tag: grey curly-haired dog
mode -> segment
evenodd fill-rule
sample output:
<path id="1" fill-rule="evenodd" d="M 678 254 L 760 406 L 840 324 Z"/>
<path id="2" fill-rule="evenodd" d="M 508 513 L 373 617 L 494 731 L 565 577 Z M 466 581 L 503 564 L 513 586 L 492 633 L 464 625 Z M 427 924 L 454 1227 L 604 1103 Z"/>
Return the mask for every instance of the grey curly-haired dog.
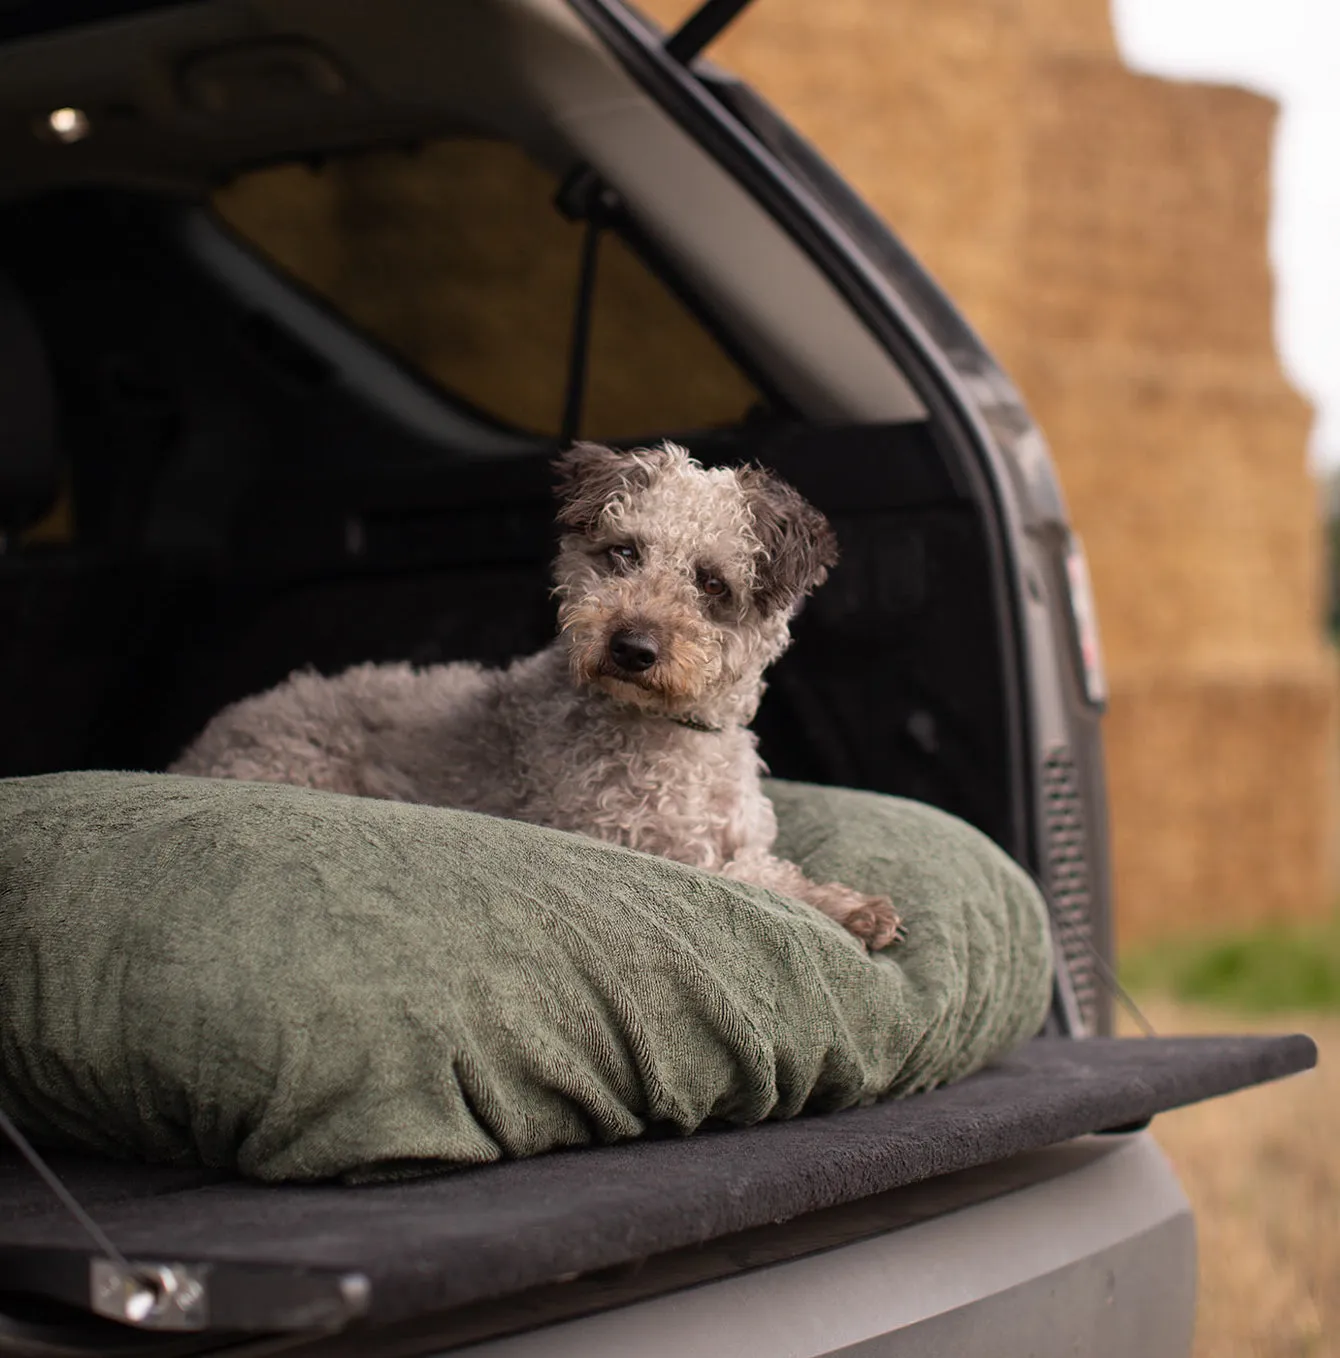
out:
<path id="1" fill-rule="evenodd" d="M 360 665 L 334 678 L 299 672 L 272 691 L 237 702 L 216 715 L 171 770 L 186 774 L 289 783 L 358 795 L 460 808 L 574 831 L 769 888 L 807 901 L 875 949 L 901 938 L 900 922 L 888 898 L 807 879 L 796 865 L 773 856 L 776 817 L 761 787 L 762 764 L 749 726 L 762 696 L 764 671 L 788 646 L 790 619 L 836 561 L 836 542 L 828 521 L 791 487 L 760 468 L 705 469 L 674 443 L 625 453 L 583 443 L 558 458 L 560 544 L 554 570 L 561 634 L 548 648 L 499 670 L 464 662 L 416 669 L 406 664 Z"/>

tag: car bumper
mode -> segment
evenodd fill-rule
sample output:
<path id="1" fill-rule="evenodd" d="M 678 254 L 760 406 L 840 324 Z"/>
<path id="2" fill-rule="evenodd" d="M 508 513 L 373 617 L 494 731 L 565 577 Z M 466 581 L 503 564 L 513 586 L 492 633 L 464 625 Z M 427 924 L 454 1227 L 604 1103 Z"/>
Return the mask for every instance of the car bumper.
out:
<path id="1" fill-rule="evenodd" d="M 1073 1162 L 1052 1176 L 943 1215 L 845 1245 L 591 1315 L 452 1351 L 481 1358 L 604 1358 L 680 1358 L 684 1353 L 762 1355 L 813 1358 L 827 1354 L 916 1356 L 1029 1354 L 1034 1358 L 1081 1354 L 1089 1358 L 1185 1358 L 1191 1348 L 1195 1314 L 1196 1244 L 1192 1213 L 1177 1180 L 1153 1139 L 1144 1133 L 1076 1142 L 1052 1152 Z"/>

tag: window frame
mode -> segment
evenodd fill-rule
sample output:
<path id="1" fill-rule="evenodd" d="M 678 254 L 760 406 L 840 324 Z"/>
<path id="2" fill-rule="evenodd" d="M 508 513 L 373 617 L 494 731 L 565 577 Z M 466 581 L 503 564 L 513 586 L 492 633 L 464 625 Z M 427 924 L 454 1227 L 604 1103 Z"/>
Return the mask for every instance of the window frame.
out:
<path id="1" fill-rule="evenodd" d="M 527 428 L 481 406 L 396 350 L 387 341 L 339 309 L 333 301 L 284 266 L 258 242 L 237 230 L 207 197 L 200 210 L 212 228 L 264 270 L 276 284 L 285 287 L 326 320 L 360 342 L 426 394 L 444 405 L 453 415 L 491 435 L 509 438 L 533 448 L 558 446 L 563 435 L 557 413 L 553 432 Z M 601 235 L 612 232 L 643 269 L 678 304 L 754 391 L 771 421 L 801 421 L 803 417 L 780 387 L 734 337 L 725 331 L 698 289 L 692 286 L 616 193 L 601 215 Z M 755 404 L 733 423 L 719 426 L 679 426 L 675 429 L 649 429 L 608 438 L 620 444 L 700 428 L 739 428 L 754 418 Z M 556 191 L 549 201 L 556 215 L 564 217 L 561 201 L 569 181 L 581 167 L 556 181 Z M 495 141 L 517 148 L 536 165 L 544 166 L 523 143 L 508 138 L 473 135 L 473 139 Z M 580 279 L 569 300 L 568 335 L 571 339 L 581 296 Z M 396 149 L 395 142 L 350 148 L 349 156 Z M 572 379 L 572 348 L 564 358 L 562 395 L 566 398 Z M 222 187 L 254 171 L 277 167 L 271 160 L 243 169 L 218 186 Z M 600 261 L 597 257 L 594 306 L 598 306 Z M 585 378 L 589 389 L 591 372 L 589 335 Z M 323 166 L 338 160 L 339 156 L 324 157 Z M 575 438 L 587 437 L 579 424 Z"/>

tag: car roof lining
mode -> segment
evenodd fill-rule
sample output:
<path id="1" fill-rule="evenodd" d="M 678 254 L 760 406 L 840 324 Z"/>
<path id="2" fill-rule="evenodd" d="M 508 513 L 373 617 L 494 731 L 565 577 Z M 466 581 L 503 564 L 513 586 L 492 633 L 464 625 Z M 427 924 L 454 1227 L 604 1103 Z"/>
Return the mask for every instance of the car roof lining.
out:
<path id="1" fill-rule="evenodd" d="M 890 357 L 795 241 L 630 79 L 561 0 L 477 0 L 469 5 L 439 5 L 430 0 L 381 0 L 373 5 L 331 5 L 320 0 L 217 0 L 29 39 L 0 48 L 0 154 L 14 195 L 81 183 L 116 185 L 198 198 L 229 176 L 258 165 L 463 133 L 504 136 L 558 173 L 587 162 L 611 183 L 714 320 L 812 420 L 877 421 L 923 418 L 925 409 Z M 44 112 L 61 106 L 87 110 L 92 130 L 85 140 L 66 146 L 43 132 Z"/>

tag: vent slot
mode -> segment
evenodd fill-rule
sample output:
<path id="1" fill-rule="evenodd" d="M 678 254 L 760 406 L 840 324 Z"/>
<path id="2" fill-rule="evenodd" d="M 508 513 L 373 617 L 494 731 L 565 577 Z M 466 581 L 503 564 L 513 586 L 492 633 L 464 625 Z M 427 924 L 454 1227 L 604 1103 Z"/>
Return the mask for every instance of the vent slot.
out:
<path id="1" fill-rule="evenodd" d="M 1077 1004 L 1088 1032 L 1096 1031 L 1100 1000 L 1097 971 L 1093 953 L 1092 896 L 1085 824 L 1077 770 L 1069 748 L 1058 747 L 1048 751 L 1042 766 L 1043 821 L 1046 882 L 1050 895 L 1059 946 L 1068 968 Z"/>

